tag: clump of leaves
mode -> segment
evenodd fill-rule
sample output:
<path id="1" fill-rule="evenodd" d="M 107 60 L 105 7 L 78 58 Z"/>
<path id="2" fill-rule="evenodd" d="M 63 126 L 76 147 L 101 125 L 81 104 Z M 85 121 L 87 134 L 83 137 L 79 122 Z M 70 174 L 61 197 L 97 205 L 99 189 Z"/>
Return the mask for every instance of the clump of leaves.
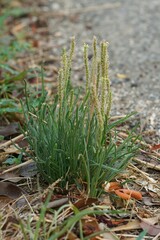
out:
<path id="1" fill-rule="evenodd" d="M 88 52 L 88 45 L 84 44 L 84 61 L 86 76 L 86 89 L 82 99 L 80 90 L 73 88 L 71 84 L 71 76 L 72 60 L 75 44 L 74 39 L 71 44 L 70 52 L 67 54 L 66 50 L 63 50 L 62 59 L 62 66 L 59 71 L 58 84 L 58 92 L 54 99 L 52 104 L 47 102 L 47 93 L 43 90 L 37 107 L 32 107 L 32 98 L 27 97 L 26 106 L 23 106 L 26 122 L 26 136 L 31 148 L 34 153 L 34 159 L 36 162 L 40 173 L 47 182 L 51 183 L 62 177 L 64 187 L 67 182 L 70 184 L 75 183 L 79 186 L 86 186 L 87 195 L 96 196 L 101 192 L 103 183 L 112 179 L 125 168 L 128 162 L 134 155 L 137 148 L 135 144 L 135 137 L 130 133 L 128 138 L 121 142 L 117 141 L 117 135 L 116 126 L 126 121 L 129 116 L 114 122 L 110 122 L 110 113 L 112 98 L 108 73 L 108 68 L 109 64 L 107 51 L 108 45 L 105 41 L 100 43 L 100 51 L 97 47 L 96 37 L 93 41 L 93 57 L 91 67 L 89 67 Z"/>

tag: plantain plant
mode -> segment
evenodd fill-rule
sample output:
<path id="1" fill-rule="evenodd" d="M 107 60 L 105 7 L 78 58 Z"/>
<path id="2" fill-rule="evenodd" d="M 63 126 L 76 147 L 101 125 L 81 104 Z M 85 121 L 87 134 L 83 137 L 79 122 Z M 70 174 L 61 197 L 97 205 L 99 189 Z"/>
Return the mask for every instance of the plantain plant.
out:
<path id="1" fill-rule="evenodd" d="M 80 187 L 85 187 L 87 195 L 93 197 L 98 196 L 101 192 L 103 182 L 111 180 L 119 173 L 125 169 L 129 161 L 134 155 L 137 149 L 135 142 L 135 137 L 132 133 L 124 140 L 120 142 L 117 139 L 117 135 L 116 126 L 126 121 L 130 115 L 113 123 L 110 119 L 110 115 L 112 96 L 108 71 L 109 64 L 108 57 L 108 43 L 103 41 L 98 49 L 96 37 L 93 40 L 93 56 L 91 64 L 88 59 L 88 45 L 84 43 L 84 62 L 86 81 L 85 93 L 83 93 L 83 98 L 80 90 L 72 87 L 71 80 L 72 61 L 74 53 L 75 43 L 73 38 L 69 53 L 64 49 L 62 55 L 62 62 L 58 77 L 58 91 L 52 102 L 47 100 L 48 97 L 43 85 L 43 90 L 37 105 L 33 106 L 31 97 L 26 97 L 26 104 L 23 108 L 26 121 L 26 137 L 33 152 L 33 157 L 37 165 L 39 171 L 44 180 L 51 183 L 62 177 L 62 186 L 73 183 Z"/>

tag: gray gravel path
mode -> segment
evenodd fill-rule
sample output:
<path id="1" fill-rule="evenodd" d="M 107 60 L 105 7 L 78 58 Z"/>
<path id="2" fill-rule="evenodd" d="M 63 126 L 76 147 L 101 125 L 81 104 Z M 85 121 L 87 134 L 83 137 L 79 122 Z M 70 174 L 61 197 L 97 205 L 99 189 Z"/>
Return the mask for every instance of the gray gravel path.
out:
<path id="1" fill-rule="evenodd" d="M 78 1 L 70 0 L 58 0 L 56 1 L 50 0 L 50 9 L 56 12 L 63 11 L 67 12 L 66 16 L 55 18 L 50 18 L 49 23 L 50 31 L 54 37 L 53 39 L 54 45 L 57 41 L 61 45 L 67 45 L 71 36 L 75 35 L 78 47 L 82 46 L 83 42 L 91 43 L 93 36 L 97 36 L 98 40 L 106 39 L 109 43 L 110 67 L 110 76 L 112 84 L 112 89 L 114 98 L 114 102 L 112 110 L 114 114 L 124 114 L 133 111 L 138 111 L 140 117 L 142 129 L 155 129 L 157 136 L 160 136 L 160 0 L 122 0 L 118 1 L 110 0 L 96 0 L 90 1 L 82 0 Z M 81 9 L 85 9 L 76 14 L 70 9 Z M 118 74 L 126 75 L 127 76 L 123 79 Z M 77 64 L 80 64 L 79 56 L 77 59 Z M 83 80 L 83 75 L 78 79 Z M 107 9 L 107 4 L 111 7 Z"/>

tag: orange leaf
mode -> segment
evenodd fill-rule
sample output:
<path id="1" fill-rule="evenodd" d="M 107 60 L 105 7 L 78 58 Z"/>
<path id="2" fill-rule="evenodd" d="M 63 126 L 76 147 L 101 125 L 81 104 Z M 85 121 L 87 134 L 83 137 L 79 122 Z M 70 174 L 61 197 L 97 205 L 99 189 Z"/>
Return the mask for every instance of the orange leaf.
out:
<path id="1" fill-rule="evenodd" d="M 151 149 L 152 150 L 156 150 L 160 149 L 160 144 L 158 144 L 151 146 L 150 150 Z"/>
<path id="2" fill-rule="evenodd" d="M 104 183 L 104 189 L 106 192 L 110 192 L 114 191 L 118 189 L 121 189 L 121 186 L 119 182 L 111 182 L 105 185 Z"/>
<path id="3" fill-rule="evenodd" d="M 120 197 L 125 200 L 129 200 L 131 197 L 137 199 L 138 200 L 142 200 L 142 196 L 140 192 L 128 189 L 118 189 L 120 190 L 115 190 L 115 193 Z"/>

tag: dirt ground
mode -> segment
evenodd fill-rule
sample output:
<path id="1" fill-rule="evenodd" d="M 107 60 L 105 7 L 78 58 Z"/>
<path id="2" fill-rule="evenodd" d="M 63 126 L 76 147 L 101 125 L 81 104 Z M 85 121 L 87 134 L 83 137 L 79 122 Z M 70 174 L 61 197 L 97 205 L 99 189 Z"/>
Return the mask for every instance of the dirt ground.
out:
<path id="1" fill-rule="evenodd" d="M 48 44 L 61 46 L 68 45 L 71 36 L 75 35 L 78 48 L 76 61 L 78 65 L 81 65 L 82 46 L 84 42 L 91 43 L 93 36 L 96 35 L 99 41 L 106 39 L 109 43 L 110 71 L 110 76 L 112 84 L 113 98 L 112 114 L 124 114 L 133 111 L 137 111 L 141 126 L 141 130 L 152 130 L 156 132 L 157 137 L 160 136 L 160 74 L 160 24 L 160 0 L 149 0 L 121 0 L 117 1 L 111 0 L 95 0 L 91 1 L 83 0 L 79 1 L 69 0 L 56 0 L 58 1 L 49 0 L 49 7 L 44 7 L 44 10 L 50 10 L 48 17 L 49 30 L 51 34 Z M 82 72 L 75 74 L 75 80 L 81 84 L 84 79 Z M 60 17 L 53 17 L 58 13 Z M 54 51 L 57 51 L 55 47 Z"/>
<path id="2" fill-rule="evenodd" d="M 27 69 L 26 83 L 37 90 L 41 89 L 41 77 L 39 70 L 41 66 L 45 69 L 44 79 L 46 89 L 51 97 L 57 89 L 57 79 L 61 48 L 65 47 L 69 48 L 71 37 L 75 35 L 76 43 L 76 54 L 73 62 L 72 77 L 74 85 L 85 86 L 85 74 L 83 62 L 83 42 L 87 43 L 91 46 L 93 37 L 97 37 L 98 42 L 105 40 L 109 43 L 109 53 L 110 67 L 109 71 L 113 95 L 112 116 L 123 115 L 134 111 L 138 112 L 132 119 L 118 129 L 114 148 L 117 149 L 122 140 L 126 138 L 128 128 L 133 127 L 140 122 L 137 132 L 143 138 L 136 156 L 121 175 L 116 178 L 116 183 L 122 183 L 120 190 L 130 190 L 130 196 L 137 190 L 141 197 L 130 202 L 124 198 L 120 199 L 114 196 L 116 188 L 109 191 L 99 199 L 100 204 L 115 210 L 127 210 L 127 214 L 118 214 L 112 223 L 113 215 L 105 214 L 106 220 L 105 224 L 120 238 L 129 239 L 136 239 L 142 230 L 147 228 L 148 234 L 144 239 L 158 239 L 159 233 L 159 191 L 160 123 L 160 40 L 160 0 L 91 0 L 82 0 L 78 1 L 70 0 L 39 0 L 35 1 L 29 0 L 10 1 L 11 5 L 9 9 L 20 7 L 21 10 L 26 8 L 30 9 L 19 16 L 10 16 L 6 19 L 4 27 L 6 28 L 2 40 L 7 42 L 8 37 L 14 40 L 20 39 L 31 46 L 30 51 L 20 52 L 6 63 L 13 69 L 20 73 Z M 24 220 L 24 226 L 28 234 L 28 227 L 35 232 L 34 238 L 40 234 L 43 238 L 41 226 L 41 207 L 52 187 L 56 190 L 56 182 L 46 188 L 46 184 L 37 171 L 36 165 L 29 156 L 31 149 L 20 130 L 17 122 L 24 124 L 24 117 L 16 113 L 11 123 L 6 117 L 2 118 L 2 127 L 0 127 L 0 135 L 5 137 L 0 145 L 0 162 L 1 166 L 0 177 L 0 208 L 2 212 L 2 235 L 4 239 L 24 239 L 24 232 L 20 232 L 18 227 L 19 219 Z M 58 207 L 79 200 L 83 197 L 82 207 L 87 207 L 88 203 L 84 193 L 67 185 L 65 190 L 59 188 L 49 203 L 51 208 L 57 208 L 57 200 L 63 200 Z M 61 228 L 56 223 L 63 218 L 61 211 L 57 221 L 52 212 L 48 211 L 43 221 L 46 231 L 52 234 L 51 227 L 55 232 Z M 11 98 L 24 98 L 23 85 L 16 83 Z M 66 230 L 67 236 L 71 232 L 70 240 L 80 235 L 78 228 L 73 229 L 74 237 L 70 227 Z M 70 218 L 71 210 L 69 206 L 66 212 L 65 219 Z M 98 224 L 103 222 L 103 218 L 101 219 L 96 216 L 95 221 L 100 229 Z M 22 155 L 20 148 L 26 148 L 27 154 Z M 11 207 L 16 207 L 18 212 L 11 211 Z M 92 57 L 91 47 L 88 58 Z M 23 198 L 17 201 L 23 192 Z M 126 218 L 130 227 L 126 227 Z M 37 230 L 37 226 L 41 228 L 38 234 Z M 147 224 L 144 219 L 149 219 Z M 35 211 L 35 218 L 32 216 Z M 27 222 L 28 218 L 31 223 Z M 145 223 L 144 227 L 141 223 Z"/>

